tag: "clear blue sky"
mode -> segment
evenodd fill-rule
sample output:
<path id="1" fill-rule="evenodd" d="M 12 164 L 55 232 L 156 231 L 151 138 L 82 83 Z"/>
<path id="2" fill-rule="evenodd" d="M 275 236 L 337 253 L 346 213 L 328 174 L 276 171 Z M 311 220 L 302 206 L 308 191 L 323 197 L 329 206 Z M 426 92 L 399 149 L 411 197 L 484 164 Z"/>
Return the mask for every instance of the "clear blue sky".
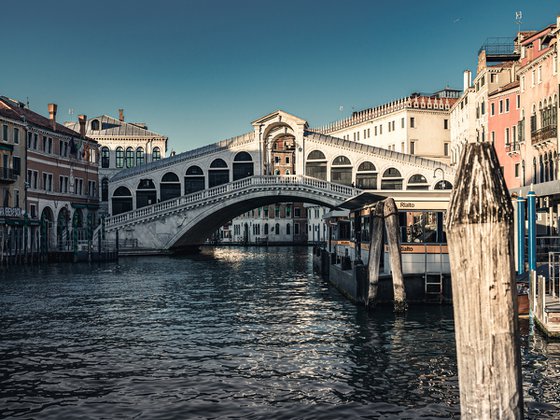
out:
<path id="1" fill-rule="evenodd" d="M 560 8 L 558 0 L 337 0 L 129 0 L 84 0 L 3 1 L 0 8 L 3 24 L 1 50 L 3 62 L 0 72 L 0 94 L 25 101 L 28 97 L 32 109 L 45 115 L 49 101 L 59 104 L 58 120 L 76 119 L 81 112 L 90 117 L 105 114 L 117 116 L 117 109 L 124 108 L 127 121 L 147 122 L 150 129 L 169 136 L 169 147 L 179 152 L 250 131 L 250 122 L 279 108 L 305 119 L 314 127 L 349 115 L 352 111 L 380 104 L 416 91 L 431 92 L 446 86 L 462 88 L 462 71 L 467 68 L 475 69 L 477 51 L 487 37 L 516 35 L 515 10 L 523 11 L 522 30 L 537 29 L 554 22 Z"/>

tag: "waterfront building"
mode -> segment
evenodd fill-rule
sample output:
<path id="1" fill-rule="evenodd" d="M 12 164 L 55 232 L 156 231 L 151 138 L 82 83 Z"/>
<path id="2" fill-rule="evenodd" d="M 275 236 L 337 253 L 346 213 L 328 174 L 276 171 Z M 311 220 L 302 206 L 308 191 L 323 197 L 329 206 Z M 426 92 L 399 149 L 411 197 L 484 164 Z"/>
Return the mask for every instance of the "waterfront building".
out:
<path id="1" fill-rule="evenodd" d="M 321 206 L 309 204 L 304 204 L 307 212 L 308 234 L 307 233 L 308 243 L 325 243 L 328 239 L 328 229 L 326 217 L 330 209 Z"/>
<path id="2" fill-rule="evenodd" d="M 108 187 L 110 178 L 123 169 L 139 166 L 156 161 L 166 156 L 168 137 L 149 130 L 145 123 L 127 122 L 124 118 L 124 110 L 119 108 L 119 119 L 104 114 L 87 120 L 85 125 L 87 136 L 94 139 L 99 143 L 100 151 L 100 166 L 99 170 L 100 182 L 101 212 L 107 215 L 108 205 Z M 64 124 L 71 129 L 79 130 L 79 123 L 73 122 L 68 122 Z M 160 201 L 166 198 L 160 196 Z"/>
<path id="3" fill-rule="evenodd" d="M 31 110 L 24 103 L 0 96 L 0 113 L 14 121 L 21 121 L 25 127 L 17 141 L 15 131 L 12 140 L 22 143 L 26 149 L 25 166 L 19 171 L 26 174 L 22 198 L 19 190 L 20 203 L 25 203 L 25 218 L 29 220 L 30 232 L 26 240 L 28 248 L 47 252 L 54 249 L 67 250 L 78 241 L 91 239 L 93 230 L 97 224 L 97 211 L 99 207 L 98 184 L 98 145 L 96 141 L 85 136 L 85 115 L 80 116 L 81 132 L 74 131 L 56 122 L 57 104 L 48 104 L 49 118 L 45 117 Z M 13 199 L 17 201 L 16 191 Z"/>
<path id="4" fill-rule="evenodd" d="M 26 167 L 25 158 L 26 154 L 25 145 L 26 122 L 15 112 L 5 105 L 3 99 L 0 102 L 0 127 L 1 131 L 0 146 L 0 183 L 2 203 L 0 210 L 0 228 L 1 248 L 0 253 L 3 257 L 5 244 L 9 248 L 24 247 L 24 234 L 25 183 L 25 173 Z"/>
<path id="5" fill-rule="evenodd" d="M 450 165 L 454 166 L 458 164 L 461 152 L 465 144 L 476 141 L 475 114 L 475 101 L 474 99 L 475 89 L 472 83 L 472 74 L 470 70 L 465 70 L 463 77 L 463 92 L 459 99 L 452 105 L 450 113 L 450 140 L 451 144 L 450 161 Z"/>
<path id="6" fill-rule="evenodd" d="M 549 25 L 540 30 L 520 33 L 519 40 L 521 51 L 519 74 L 520 104 L 518 130 L 523 172 L 521 193 L 524 197 L 529 189 L 533 188 L 539 200 L 538 208 L 542 209 L 538 222 L 540 234 L 556 235 L 560 201 L 560 188 L 558 184 L 558 121 L 557 117 L 559 80 L 558 75 L 558 25 L 560 21 L 558 16 L 557 24 Z"/>
<path id="7" fill-rule="evenodd" d="M 460 94 L 459 90 L 446 88 L 432 94 L 418 93 L 413 93 L 408 97 L 392 101 L 382 105 L 355 112 L 348 118 L 331 123 L 325 126 L 314 129 L 315 132 L 386 149 L 398 152 L 436 160 L 448 163 L 450 156 L 450 128 L 449 124 L 450 110 Z"/>
<path id="8" fill-rule="evenodd" d="M 514 82 L 516 78 L 517 61 L 519 54 L 513 39 L 503 38 L 489 38 L 479 51 L 476 76 L 471 84 L 471 72 L 467 70 L 464 74 L 463 93 L 451 109 L 451 165 L 457 165 L 464 145 L 469 142 L 477 142 L 492 141 L 489 128 L 489 115 L 490 111 L 489 94 L 494 92 Z"/>
<path id="9" fill-rule="evenodd" d="M 518 132 L 520 105 L 519 82 L 515 81 L 489 93 L 489 106 L 488 127 L 490 140 L 494 145 L 504 178 L 508 189 L 514 189 L 524 185 L 525 170 L 525 166 L 522 162 Z"/>
<path id="10" fill-rule="evenodd" d="M 235 243 L 250 244 L 303 244 L 307 243 L 307 214 L 303 203 L 276 203 L 272 205 L 255 208 L 232 220 L 230 229 L 222 228 L 224 232 L 231 230 L 231 241 Z"/>

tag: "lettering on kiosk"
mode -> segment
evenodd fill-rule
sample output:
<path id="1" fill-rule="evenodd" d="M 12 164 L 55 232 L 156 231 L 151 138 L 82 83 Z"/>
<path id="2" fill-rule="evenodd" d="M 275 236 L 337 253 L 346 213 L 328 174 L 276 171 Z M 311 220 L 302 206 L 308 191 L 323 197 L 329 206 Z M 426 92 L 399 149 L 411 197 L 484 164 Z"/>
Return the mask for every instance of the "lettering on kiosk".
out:
<path id="1" fill-rule="evenodd" d="M 399 202 L 399 208 L 413 208 L 415 207 L 415 203 L 411 202 Z"/>

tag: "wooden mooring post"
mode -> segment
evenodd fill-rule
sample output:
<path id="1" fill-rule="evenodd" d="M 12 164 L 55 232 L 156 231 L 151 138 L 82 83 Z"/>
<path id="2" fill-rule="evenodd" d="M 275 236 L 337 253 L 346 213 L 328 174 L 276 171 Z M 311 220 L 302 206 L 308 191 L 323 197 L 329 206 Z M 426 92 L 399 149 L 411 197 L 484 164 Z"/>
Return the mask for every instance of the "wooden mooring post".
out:
<path id="1" fill-rule="evenodd" d="M 394 298 L 394 306 L 395 312 L 404 312 L 407 308 L 403 274 L 399 235 L 399 228 L 398 211 L 394 199 L 390 197 L 384 200 L 384 213 L 387 238 L 392 275 Z"/>
<path id="2" fill-rule="evenodd" d="M 369 252 L 368 271 L 369 285 L 365 305 L 367 306 L 377 298 L 379 275 L 379 262 L 383 245 L 382 241 L 383 219 L 383 209 L 384 205 L 383 201 L 376 202 L 375 209 L 372 209 L 370 216 L 370 243 Z"/>
<path id="3" fill-rule="evenodd" d="M 492 144 L 488 143 L 467 144 L 462 155 L 454 190 L 450 201 L 447 219 L 447 232 L 453 291 L 453 299 L 461 407 L 461 416 L 465 419 L 521 419 L 523 415 L 523 397 L 517 317 L 516 294 L 513 242 L 513 210 L 510 197 Z"/>

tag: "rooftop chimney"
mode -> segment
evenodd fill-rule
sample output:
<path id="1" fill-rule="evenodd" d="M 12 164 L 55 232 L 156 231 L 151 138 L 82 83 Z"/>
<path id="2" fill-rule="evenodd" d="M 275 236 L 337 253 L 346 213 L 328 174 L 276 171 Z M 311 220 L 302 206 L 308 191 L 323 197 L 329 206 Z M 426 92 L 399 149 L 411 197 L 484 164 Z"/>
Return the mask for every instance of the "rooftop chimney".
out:
<path id="1" fill-rule="evenodd" d="M 48 105 L 49 119 L 50 119 L 53 131 L 56 131 L 56 121 L 57 105 L 53 103 L 49 103 Z"/>
<path id="2" fill-rule="evenodd" d="M 85 137 L 86 133 L 86 124 L 87 116 L 82 114 L 83 115 L 78 115 L 78 119 L 80 127 L 80 135 L 83 139 Z"/>
<path id="3" fill-rule="evenodd" d="M 124 110 L 122 109 L 120 109 L 118 110 L 119 114 L 119 121 L 124 122 Z"/>
<path id="4" fill-rule="evenodd" d="M 465 91 L 470 87 L 472 82 L 471 79 L 471 71 L 469 70 L 465 70 L 464 73 L 464 84 L 463 91 Z"/>

